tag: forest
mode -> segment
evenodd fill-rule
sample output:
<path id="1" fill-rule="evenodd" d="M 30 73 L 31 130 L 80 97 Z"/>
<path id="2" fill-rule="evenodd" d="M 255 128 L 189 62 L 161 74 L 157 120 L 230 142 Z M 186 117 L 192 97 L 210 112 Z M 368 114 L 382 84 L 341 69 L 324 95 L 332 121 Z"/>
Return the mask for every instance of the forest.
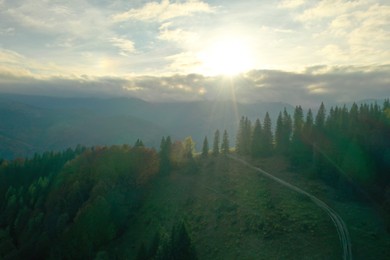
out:
<path id="1" fill-rule="evenodd" d="M 145 147 L 139 138 L 136 143 L 110 146 L 74 147 L 61 152 L 47 152 L 30 157 L 10 160 L 0 159 L 0 258 L 7 259 L 198 259 L 202 250 L 193 235 L 196 229 L 191 218 L 172 219 L 159 226 L 152 217 L 141 215 L 149 195 L 159 183 L 177 178 L 181 174 L 191 181 L 221 160 L 229 161 L 225 154 L 232 154 L 253 162 L 266 158 L 283 157 L 289 162 L 289 170 L 301 175 L 303 179 L 319 180 L 336 191 L 340 198 L 374 204 L 386 224 L 388 234 L 390 229 L 390 101 L 386 100 L 383 105 L 367 104 L 326 108 L 323 102 L 315 116 L 310 109 L 305 115 L 301 106 L 297 106 L 292 115 L 285 110 L 280 112 L 274 128 L 267 112 L 264 118 L 253 122 L 243 115 L 240 120 L 233 148 L 227 131 L 216 130 L 211 143 L 206 135 L 200 152 L 195 151 L 195 143 L 190 136 L 181 141 L 172 140 L 170 136 L 162 137 L 159 149 Z M 137 218 L 151 219 L 151 231 L 146 235 L 137 229 Z M 274 230 L 287 231 L 275 225 L 269 226 L 262 224 L 261 228 L 272 234 L 280 234 Z M 118 245 L 133 240 L 136 247 L 130 249 L 120 250 Z M 223 210 L 230 212 L 236 210 L 226 205 L 221 206 Z M 159 212 L 159 218 L 164 219 L 163 212 Z M 271 213 L 275 206 L 268 206 Z M 225 167 L 221 174 L 229 170 Z M 194 203 L 190 200 L 184 203 Z"/>

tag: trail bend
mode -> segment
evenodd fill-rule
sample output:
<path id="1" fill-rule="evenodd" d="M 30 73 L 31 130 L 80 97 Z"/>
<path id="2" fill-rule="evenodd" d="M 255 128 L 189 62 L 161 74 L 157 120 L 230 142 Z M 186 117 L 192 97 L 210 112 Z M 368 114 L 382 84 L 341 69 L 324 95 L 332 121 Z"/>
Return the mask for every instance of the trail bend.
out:
<path id="1" fill-rule="evenodd" d="M 260 168 L 254 166 L 242 159 L 232 155 L 228 155 L 228 157 L 252 169 L 266 177 L 296 192 L 308 197 L 313 202 L 319 207 L 325 211 L 329 216 L 334 224 L 336 228 L 338 235 L 342 248 L 342 258 L 345 260 L 352 260 L 352 253 L 350 236 L 346 225 L 342 218 L 331 208 L 327 204 L 311 194 L 294 185 L 291 184 L 277 177 L 276 177 Z"/>

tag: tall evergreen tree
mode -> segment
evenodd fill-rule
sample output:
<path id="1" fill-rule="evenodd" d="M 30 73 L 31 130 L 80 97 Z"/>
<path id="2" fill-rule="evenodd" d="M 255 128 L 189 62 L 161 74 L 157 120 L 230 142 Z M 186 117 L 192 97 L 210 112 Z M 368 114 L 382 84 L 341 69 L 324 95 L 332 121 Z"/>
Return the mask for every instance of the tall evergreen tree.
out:
<path id="1" fill-rule="evenodd" d="M 239 122 L 239 127 L 236 142 L 236 150 L 238 154 L 244 155 L 248 155 L 250 154 L 251 142 L 251 130 L 252 132 L 251 125 L 251 121 L 246 117 L 241 117 L 240 124 Z"/>
<path id="2" fill-rule="evenodd" d="M 324 128 L 326 116 L 326 112 L 325 107 L 323 103 L 324 102 L 322 102 L 318 111 L 315 119 L 315 123 L 316 129 L 317 129 L 322 131 Z"/>
<path id="3" fill-rule="evenodd" d="M 304 133 L 304 128 L 303 111 L 301 106 L 296 106 L 295 110 L 294 111 L 294 122 L 293 133 L 291 143 L 290 157 L 291 159 L 292 165 L 297 166 L 301 166 L 307 163 L 308 159 L 306 159 L 310 156 L 308 147 L 309 146 L 305 145 L 303 137 Z"/>
<path id="4" fill-rule="evenodd" d="M 275 150 L 280 153 L 286 154 L 288 150 L 290 145 L 290 141 L 292 130 L 292 120 L 285 107 L 283 113 L 284 114 L 280 113 L 277 119 L 277 123 L 275 133 Z"/>
<path id="5" fill-rule="evenodd" d="M 305 143 L 311 144 L 312 142 L 312 138 L 313 120 L 313 115 L 311 109 L 309 109 L 306 115 L 306 119 L 304 123 L 303 130 L 303 139 Z"/>
<path id="6" fill-rule="evenodd" d="M 254 127 L 252 134 L 251 143 L 251 153 L 253 157 L 257 157 L 261 155 L 261 148 L 262 142 L 261 144 L 262 134 L 262 129 L 261 124 L 259 119 L 256 119 Z"/>
<path id="7" fill-rule="evenodd" d="M 202 149 L 202 155 L 203 157 L 207 157 L 209 152 L 209 146 L 207 136 L 204 139 Z"/>
<path id="8" fill-rule="evenodd" d="M 275 133 L 275 149 L 277 152 L 281 152 L 282 151 L 283 143 L 283 136 L 284 132 L 283 127 L 283 119 L 282 114 L 280 111 L 277 118 Z"/>
<path id="9" fill-rule="evenodd" d="M 220 150 L 219 149 L 220 137 L 220 133 L 218 129 L 217 129 L 214 135 L 213 149 L 212 153 L 214 154 L 212 155 L 218 155 Z"/>
<path id="10" fill-rule="evenodd" d="M 293 128 L 293 124 L 291 116 L 287 111 L 285 107 L 284 109 L 283 115 L 284 133 L 284 141 L 285 145 L 289 145 L 292 133 Z"/>
<path id="11" fill-rule="evenodd" d="M 304 122 L 303 117 L 303 110 L 301 106 L 296 106 L 294 112 L 293 132 L 293 139 L 300 138 L 300 137 L 302 134 Z"/>
<path id="12" fill-rule="evenodd" d="M 164 174 L 168 173 L 171 169 L 171 164 L 172 166 L 171 160 L 171 156 L 172 144 L 170 136 L 166 137 L 168 138 L 162 137 L 162 139 L 160 145 L 160 154 L 159 152 L 160 158 L 160 172 Z"/>
<path id="13" fill-rule="evenodd" d="M 237 134 L 236 138 L 236 142 L 235 149 L 237 153 L 242 155 L 243 154 L 244 146 L 244 132 L 245 122 L 245 118 L 243 115 L 240 120 Z"/>
<path id="14" fill-rule="evenodd" d="M 144 145 L 142 141 L 143 140 L 138 139 L 137 140 L 134 145 L 134 147 L 144 147 Z"/>
<path id="15" fill-rule="evenodd" d="M 222 141 L 221 147 L 221 151 L 224 155 L 225 154 L 229 153 L 229 143 L 228 134 L 226 130 L 224 130 Z"/>
<path id="16" fill-rule="evenodd" d="M 270 117 L 268 112 L 267 112 L 264 118 L 263 127 L 263 134 L 261 139 L 262 141 L 262 154 L 264 155 L 268 155 L 272 154 L 273 148 L 273 142 L 272 125 Z"/>

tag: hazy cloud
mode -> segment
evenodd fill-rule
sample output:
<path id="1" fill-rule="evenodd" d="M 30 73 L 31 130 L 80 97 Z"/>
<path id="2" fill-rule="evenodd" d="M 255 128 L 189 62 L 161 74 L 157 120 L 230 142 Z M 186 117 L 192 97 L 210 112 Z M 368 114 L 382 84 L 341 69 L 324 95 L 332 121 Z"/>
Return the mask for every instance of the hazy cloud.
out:
<path id="1" fill-rule="evenodd" d="M 239 90 L 254 88 L 254 96 L 276 97 L 284 86 L 269 88 L 267 94 L 259 90 L 275 83 L 269 81 L 283 78 L 296 80 L 304 77 L 297 72 L 306 67 L 324 63 L 329 67 L 340 66 L 358 68 L 389 63 L 390 57 L 390 3 L 384 0 L 326 0 L 322 1 L 308 0 L 283 0 L 273 4 L 268 1 L 200 0 L 110 1 L 68 0 L 48 1 L 28 0 L 0 1 L 0 66 L 3 74 L 40 79 L 64 78 L 69 79 L 79 78 L 83 75 L 97 79 L 108 77 L 127 78 L 131 76 L 150 75 L 156 76 L 195 73 L 208 73 L 207 60 L 201 58 L 200 54 L 224 48 L 223 42 L 229 43 L 235 39 L 245 39 L 242 49 L 248 51 L 253 59 L 249 69 L 260 71 L 254 80 L 247 75 L 235 80 L 243 86 Z M 298 86 L 305 93 L 319 96 L 330 95 L 332 91 L 319 92 L 315 86 L 330 89 L 326 80 Z M 216 83 L 224 84 L 214 78 L 206 78 L 201 96 L 195 98 L 208 97 Z M 226 54 L 226 60 L 235 64 L 237 55 Z M 240 97 L 248 101 L 252 98 L 250 92 Z M 213 54 L 208 53 L 209 63 L 217 63 L 212 60 Z M 195 91 L 182 91 L 184 97 Z M 282 71 L 296 71 L 292 73 L 276 73 Z M 145 87 L 142 95 L 148 92 Z M 290 83 L 295 86 L 296 81 Z"/>
<path id="2" fill-rule="evenodd" d="M 134 42 L 130 40 L 123 38 L 118 37 L 114 37 L 110 39 L 110 41 L 113 45 L 117 47 L 121 50 L 120 53 L 122 55 L 127 56 L 127 55 L 135 52 L 135 49 Z"/>
<path id="3" fill-rule="evenodd" d="M 305 2 L 305 0 L 284 0 L 280 2 L 279 7 L 282 8 L 296 8 L 304 4 Z"/>
<path id="4" fill-rule="evenodd" d="M 154 2 L 145 4 L 143 7 L 136 9 L 131 9 L 125 12 L 114 15 L 112 19 L 116 22 L 119 22 L 129 20 L 154 21 L 158 21 L 162 22 L 173 18 L 186 16 L 190 16 L 195 13 L 209 13 L 214 10 L 206 3 L 201 1 L 195 0 L 191 1 L 187 1 L 183 3 L 177 2 L 172 3 L 168 0 L 163 0 L 160 2 Z"/>
<path id="5" fill-rule="evenodd" d="M 274 70 L 257 70 L 246 73 L 233 78 L 219 76 L 207 77 L 198 74 L 176 75 L 165 77 L 139 76 L 127 78 L 109 77 L 92 78 L 88 77 L 67 78 L 54 77 L 47 79 L 39 79 L 27 74 L 23 77 L 17 76 L 6 71 L 0 69 L 0 92 L 64 96 L 101 96 L 105 97 L 120 96 L 135 97 L 153 102 L 176 101 L 186 101 L 226 99 L 235 99 L 240 102 L 262 102 L 275 101 L 308 106 L 316 105 L 322 101 L 329 103 L 357 101 L 368 98 L 383 98 L 390 97 L 390 64 L 381 66 L 365 66 L 361 67 L 349 66 L 320 66 L 310 67 L 299 73 Z"/>

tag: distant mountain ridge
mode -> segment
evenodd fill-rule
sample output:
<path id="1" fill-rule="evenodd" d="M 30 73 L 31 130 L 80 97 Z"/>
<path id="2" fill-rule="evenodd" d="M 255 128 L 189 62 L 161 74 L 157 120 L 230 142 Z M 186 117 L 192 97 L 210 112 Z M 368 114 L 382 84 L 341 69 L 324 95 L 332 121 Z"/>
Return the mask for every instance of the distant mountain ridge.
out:
<path id="1" fill-rule="evenodd" d="M 49 150 L 61 150 L 81 144 L 87 146 L 120 144 L 127 143 L 132 145 L 139 137 L 146 145 L 158 148 L 162 136 L 171 135 L 173 139 L 180 140 L 190 135 L 196 141 L 198 151 L 204 138 L 206 135 L 211 142 L 215 129 L 228 130 L 231 146 L 234 144 L 239 120 L 243 114 L 253 121 L 258 117 L 262 121 L 267 110 L 271 116 L 273 127 L 275 126 L 277 114 L 285 108 L 292 115 L 294 107 L 292 105 L 279 102 L 267 102 L 248 104 L 229 101 L 214 101 L 178 102 L 151 103 L 135 98 L 81 98 L 38 96 L 7 94 L 0 94 L 0 158 L 12 158 L 29 156 Z"/>

